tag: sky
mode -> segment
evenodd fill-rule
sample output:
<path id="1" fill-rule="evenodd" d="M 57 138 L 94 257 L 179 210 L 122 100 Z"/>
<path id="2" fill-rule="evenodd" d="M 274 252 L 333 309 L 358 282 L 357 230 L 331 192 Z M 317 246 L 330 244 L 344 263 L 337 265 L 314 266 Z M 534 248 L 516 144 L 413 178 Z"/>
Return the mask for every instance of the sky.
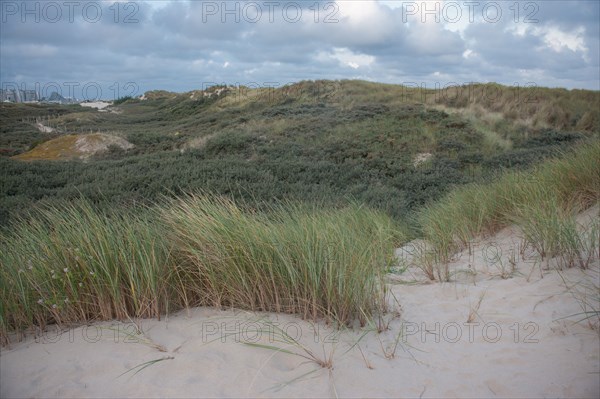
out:
<path id="1" fill-rule="evenodd" d="M 433 88 L 476 82 L 496 82 L 511 86 L 539 86 L 600 89 L 600 2 L 595 1 L 355 1 L 121 1 L 14 1 L 0 0 L 0 79 L 3 88 L 18 87 L 37 90 L 44 96 L 56 90 L 66 97 L 111 99 L 157 89 L 181 92 L 206 88 L 215 84 L 279 87 L 303 80 L 332 79 L 358 79 Z"/>

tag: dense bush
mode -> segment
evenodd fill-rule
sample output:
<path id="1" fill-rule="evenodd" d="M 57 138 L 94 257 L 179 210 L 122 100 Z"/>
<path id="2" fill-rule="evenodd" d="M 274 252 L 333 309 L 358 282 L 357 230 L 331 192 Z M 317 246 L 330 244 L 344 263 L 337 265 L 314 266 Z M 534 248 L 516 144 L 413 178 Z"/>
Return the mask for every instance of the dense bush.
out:
<path id="1" fill-rule="evenodd" d="M 398 86 L 356 82 L 305 82 L 270 93 L 254 95 L 247 88 L 242 94 L 228 89 L 226 94 L 205 96 L 200 91 L 179 95 L 163 92 L 149 93 L 145 101 L 124 101 L 119 106 L 119 113 L 105 112 L 78 106 L 35 106 L 27 104 L 0 104 L 0 223 L 5 225 L 10 217 L 40 201 L 51 202 L 83 196 L 98 205 L 107 207 L 153 201 L 165 194 L 171 195 L 201 188 L 249 202 L 259 203 L 287 199 L 338 204 L 352 198 L 383 210 L 398 218 L 409 214 L 421 206 L 439 198 L 454 186 L 491 178 L 499 169 L 526 168 L 588 137 L 589 133 L 554 129 L 537 130 L 497 119 L 482 133 L 478 120 L 413 103 Z M 115 148 L 87 162 L 18 162 L 7 158 L 53 136 L 39 132 L 31 121 L 50 116 L 51 123 L 68 132 L 103 132 L 120 135 L 136 146 L 123 152 Z M 412 160 L 420 153 L 432 153 L 431 161 L 415 167 Z M 578 107 L 584 110 L 595 97 L 584 92 Z M 570 111 L 572 115 L 586 115 Z"/>
<path id="2" fill-rule="evenodd" d="M 131 100 L 133 100 L 133 97 L 129 96 L 123 96 L 125 97 L 121 97 L 113 101 L 113 105 L 118 105 L 122 104 Z"/>

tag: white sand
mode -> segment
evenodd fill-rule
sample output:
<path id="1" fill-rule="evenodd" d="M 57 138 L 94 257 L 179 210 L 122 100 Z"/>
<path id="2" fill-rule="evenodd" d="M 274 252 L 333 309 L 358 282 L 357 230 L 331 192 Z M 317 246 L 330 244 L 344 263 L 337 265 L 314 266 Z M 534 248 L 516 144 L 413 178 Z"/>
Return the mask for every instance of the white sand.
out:
<path id="1" fill-rule="evenodd" d="M 36 122 L 36 127 L 40 132 L 45 133 L 52 133 L 55 129 L 51 127 L 41 124 L 43 123 L 38 122 L 37 124 Z"/>
<path id="2" fill-rule="evenodd" d="M 93 102 L 83 102 L 78 105 L 85 107 L 95 108 L 100 110 L 105 108 L 111 105 L 111 103 L 109 102 L 100 101 L 97 101 Z"/>
<path id="3" fill-rule="evenodd" d="M 519 241 L 514 230 L 506 229 L 495 237 L 475 246 L 471 257 L 465 251 L 450 269 L 454 272 L 471 268 L 477 273 L 458 273 L 453 283 L 427 283 L 411 268 L 416 284 L 399 283 L 409 280 L 410 273 L 391 277 L 393 294 L 401 305 L 400 316 L 392 319 L 389 330 L 379 334 L 372 330 L 354 347 L 362 333 L 357 329 L 336 335 L 325 325 L 313 326 L 292 316 L 197 308 L 160 320 L 144 320 L 140 322 L 148 342 L 128 340 L 124 331 L 134 332 L 134 324 L 102 323 L 65 332 L 58 338 L 50 332 L 36 341 L 32 338 L 2 350 L 0 374 L 1 397 L 346 397 L 598 397 L 600 393 L 599 332 L 569 316 L 582 312 L 579 303 L 566 288 L 563 278 L 572 283 L 598 278 L 598 260 L 594 264 L 594 271 L 566 270 L 560 275 L 555 271 L 544 271 L 525 259 L 517 258 L 517 271 L 511 278 L 502 279 L 498 258 L 507 264 L 512 249 L 517 248 Z M 246 345 L 238 341 L 259 338 L 261 343 L 268 344 L 272 338 L 268 332 L 256 333 L 260 326 L 267 326 L 261 318 L 278 322 L 292 337 L 301 332 L 300 342 L 321 357 L 333 353 L 333 370 L 323 369 L 301 357 Z M 169 358 L 153 364 L 134 375 L 135 370 L 119 376 L 137 365 L 165 357 Z M 401 331 L 405 333 L 392 357 L 394 342 Z M 501 250 L 500 258 L 491 256 L 490 247 Z M 166 353 L 154 348 L 147 342 L 165 347 Z M 474 324 L 464 325 L 472 312 Z M 484 300 L 476 311 L 481 294 Z"/>

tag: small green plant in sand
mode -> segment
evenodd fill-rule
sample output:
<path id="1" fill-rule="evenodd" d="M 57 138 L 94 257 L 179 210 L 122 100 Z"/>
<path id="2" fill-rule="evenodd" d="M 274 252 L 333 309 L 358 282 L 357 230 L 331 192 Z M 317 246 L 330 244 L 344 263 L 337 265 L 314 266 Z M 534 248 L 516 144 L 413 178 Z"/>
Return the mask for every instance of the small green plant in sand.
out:
<path id="1" fill-rule="evenodd" d="M 125 343 L 138 343 L 146 346 L 161 352 L 167 352 L 166 347 L 155 342 L 144 333 L 140 322 L 129 319 L 129 324 L 117 324 L 106 328 L 113 333 L 114 337 Z M 135 372 L 129 377 L 131 378 L 141 372 L 146 368 L 165 360 L 171 360 L 176 359 L 172 356 L 162 356 L 164 357 L 141 363 L 131 368 L 120 374 L 117 378 L 119 378 L 131 372 Z M 173 352 L 175 352 L 180 348 L 176 348 Z"/>
<path id="2" fill-rule="evenodd" d="M 290 335 L 284 330 L 271 321 L 262 319 L 262 323 L 263 329 L 257 332 L 270 335 L 269 344 L 250 342 L 242 342 L 246 345 L 253 347 L 260 348 L 283 353 L 299 357 L 313 363 L 324 369 L 333 369 L 333 356 L 335 349 L 335 345 L 326 353 L 324 342 L 322 348 L 323 352 L 322 356 L 316 353 L 307 346 L 304 345 Z"/>
<path id="3" fill-rule="evenodd" d="M 577 302 L 581 308 L 581 312 L 567 316 L 566 318 L 575 319 L 577 323 L 586 323 L 589 328 L 596 331 L 600 334 L 600 271 L 597 267 L 593 269 L 586 270 L 585 276 L 576 282 L 570 281 L 564 274 L 559 271 L 559 274 L 567 290 Z"/>
<path id="4" fill-rule="evenodd" d="M 344 354 L 344 355 L 356 347 L 359 350 L 367 368 L 372 369 L 372 366 L 366 357 L 360 345 L 361 341 L 371 333 L 375 334 L 379 343 L 381 351 L 384 357 L 389 360 L 394 359 L 399 348 L 401 348 L 406 352 L 414 359 L 411 353 L 406 349 L 407 345 L 404 334 L 404 324 L 401 322 L 398 332 L 393 334 L 392 340 L 387 342 L 384 336 L 393 331 L 392 324 L 393 322 L 400 319 L 402 307 L 396 296 L 390 291 L 391 296 L 395 302 L 395 306 L 394 310 L 385 314 L 378 315 L 376 319 L 371 320 L 368 325 L 363 328 L 359 336 Z"/>
<path id="5" fill-rule="evenodd" d="M 321 343 L 322 355 L 318 353 L 289 334 L 286 330 L 279 327 L 277 323 L 263 317 L 247 321 L 258 328 L 247 333 L 253 336 L 249 337 L 236 331 L 214 339 L 206 343 L 208 344 L 218 340 L 222 340 L 230 336 L 234 336 L 236 341 L 250 347 L 267 350 L 272 352 L 272 356 L 279 354 L 283 354 L 290 355 L 297 358 L 302 361 L 300 365 L 311 363 L 318 366 L 288 381 L 278 384 L 271 388 L 278 391 L 287 386 L 296 382 L 304 379 L 323 369 L 328 370 L 331 378 L 334 365 L 334 359 L 333 359 L 340 330 L 337 330 L 334 334 L 330 334 L 325 337 L 319 336 L 315 336 Z M 266 342 L 256 342 L 255 337 L 257 337 Z M 315 335 L 318 330 L 314 325 Z M 256 375 L 260 373 L 259 369 Z M 268 360 L 263 366 L 268 363 Z"/>
<path id="6" fill-rule="evenodd" d="M 135 371 L 131 377 L 135 376 L 146 368 L 156 364 L 162 361 L 176 359 L 172 356 L 164 356 L 164 357 L 156 359 L 146 362 L 140 364 L 134 367 L 129 369 L 117 377 L 118 378 L 127 374 L 131 372 Z"/>
<path id="7" fill-rule="evenodd" d="M 482 318 L 479 314 L 479 310 L 485 296 L 486 292 L 484 292 L 486 291 L 482 292 L 478 300 L 475 304 L 475 305 L 470 307 L 470 309 L 469 314 L 467 318 L 466 323 L 474 323 L 477 317 Z"/>
<path id="8" fill-rule="evenodd" d="M 402 247 L 402 252 L 400 261 L 401 265 L 405 270 L 412 266 L 419 268 L 425 275 L 428 279 L 432 281 L 436 279 L 436 254 L 428 243 L 422 240 L 414 240 Z"/>
<path id="9" fill-rule="evenodd" d="M 114 326 L 107 327 L 108 330 L 112 331 L 114 336 L 117 337 L 124 342 L 134 343 L 138 343 L 149 347 L 157 350 L 161 352 L 167 352 L 167 349 L 162 345 L 155 342 L 145 334 L 139 324 L 135 323 L 129 324 L 121 324 Z"/>
<path id="10" fill-rule="evenodd" d="M 493 277 L 499 277 L 502 279 L 508 279 L 513 277 L 518 274 L 517 261 L 517 254 L 514 248 L 508 248 L 508 256 L 503 257 L 503 250 L 494 243 L 485 246 L 482 250 L 486 266 L 492 266 L 497 270 L 489 275 Z M 474 270 L 473 273 L 477 273 Z"/>

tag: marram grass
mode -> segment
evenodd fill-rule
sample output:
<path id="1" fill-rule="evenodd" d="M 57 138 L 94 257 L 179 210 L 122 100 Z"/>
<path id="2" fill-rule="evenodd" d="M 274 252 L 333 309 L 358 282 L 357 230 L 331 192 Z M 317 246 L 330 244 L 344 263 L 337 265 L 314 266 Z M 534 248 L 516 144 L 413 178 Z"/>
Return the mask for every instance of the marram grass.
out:
<path id="1" fill-rule="evenodd" d="M 4 334 L 10 329 L 20 329 L 36 326 L 42 328 L 48 323 L 64 324 L 129 317 L 159 317 L 166 309 L 170 293 L 165 282 L 170 262 L 169 248 L 156 224 L 145 214 L 138 216 L 132 214 L 110 215 L 96 211 L 89 203 L 83 201 L 61 207 L 47 209 L 33 213 L 30 218 L 15 224 L 12 230 L 0 236 L 0 294 L 1 298 L 0 321 Z"/>
<path id="2" fill-rule="evenodd" d="M 393 256 L 395 229 L 389 217 L 357 205 L 335 210 L 314 209 L 290 204 L 272 208 L 268 214 L 244 212 L 230 200 L 193 196 L 173 202 L 163 213 L 176 248 L 177 272 L 180 277 L 180 297 L 185 298 L 186 304 L 203 304 L 221 307 L 233 306 L 259 310 L 296 313 L 308 318 L 324 317 L 329 320 L 344 323 L 357 319 L 363 322 L 385 306 L 383 275 Z"/>
<path id="3" fill-rule="evenodd" d="M 100 212 L 87 202 L 79 201 L 56 208 L 34 211 L 25 219 L 19 220 L 10 231 L 0 233 L 0 337 L 5 344 L 11 333 L 55 323 L 65 325 L 101 320 L 153 317 L 187 306 L 203 305 L 296 313 L 307 318 L 323 318 L 331 322 L 349 323 L 357 319 L 364 322 L 385 307 L 383 275 L 392 258 L 397 231 L 389 217 L 358 205 L 326 210 L 288 204 L 274 207 L 267 212 L 243 210 L 229 200 L 206 196 L 189 196 L 178 200 L 166 201 L 151 209 L 139 209 L 115 213 Z"/>
<path id="4" fill-rule="evenodd" d="M 600 141 L 587 142 L 574 151 L 567 152 L 560 158 L 546 161 L 530 171 L 505 173 L 498 181 L 490 184 L 475 184 L 453 191 L 442 200 L 423 209 L 419 214 L 419 225 L 425 238 L 431 242 L 442 264 L 447 263 L 452 254 L 466 247 L 473 238 L 492 234 L 504 227 L 515 223 L 522 229 L 526 239 L 540 254 L 543 258 L 561 256 L 567 265 L 588 265 L 590 252 L 596 251 L 588 244 L 595 239 L 588 237 L 591 233 L 581 230 L 590 230 L 592 235 L 598 229 L 592 226 L 577 226 L 575 219 L 577 213 L 599 202 L 600 196 Z"/>

